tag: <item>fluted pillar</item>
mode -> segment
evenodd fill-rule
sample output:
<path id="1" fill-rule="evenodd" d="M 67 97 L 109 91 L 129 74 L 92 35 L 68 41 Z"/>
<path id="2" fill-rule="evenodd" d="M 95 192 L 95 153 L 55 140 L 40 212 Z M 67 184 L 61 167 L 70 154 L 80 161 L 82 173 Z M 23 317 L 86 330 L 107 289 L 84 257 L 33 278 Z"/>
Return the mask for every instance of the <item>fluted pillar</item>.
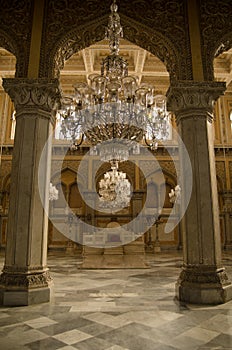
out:
<path id="1" fill-rule="evenodd" d="M 232 298 L 232 286 L 228 279 L 227 275 L 221 261 L 221 250 L 218 201 L 217 190 L 214 152 L 213 121 L 213 106 L 214 102 L 219 96 L 223 94 L 225 87 L 224 83 L 214 82 L 174 82 L 167 93 L 169 109 L 175 113 L 178 127 L 178 131 L 186 147 L 191 162 L 192 170 L 187 166 L 187 160 L 180 145 L 180 165 L 182 194 L 181 203 L 181 209 L 187 208 L 186 212 L 182 220 L 184 264 L 179 278 L 176 285 L 176 295 L 179 300 L 192 303 L 215 304 L 226 302 Z M 191 171 L 193 176 L 193 183 L 190 202 L 186 204 L 186 194 L 189 189 L 189 184 L 188 177 Z"/>
<path id="2" fill-rule="evenodd" d="M 10 199 L 5 264 L 0 279 L 0 302 L 4 305 L 26 305 L 49 301 L 51 292 L 51 278 L 47 266 L 47 231 L 48 219 L 43 208 L 48 208 L 48 199 L 51 153 L 51 143 L 46 150 L 46 160 L 42 170 L 44 176 L 40 179 L 42 190 L 42 202 L 40 196 L 38 186 L 38 173 L 41 154 L 50 134 L 54 120 L 52 116 L 52 111 L 59 97 L 58 81 L 45 79 L 4 79 L 3 86 L 6 92 L 10 95 L 16 110 L 16 129 L 12 165 Z"/>

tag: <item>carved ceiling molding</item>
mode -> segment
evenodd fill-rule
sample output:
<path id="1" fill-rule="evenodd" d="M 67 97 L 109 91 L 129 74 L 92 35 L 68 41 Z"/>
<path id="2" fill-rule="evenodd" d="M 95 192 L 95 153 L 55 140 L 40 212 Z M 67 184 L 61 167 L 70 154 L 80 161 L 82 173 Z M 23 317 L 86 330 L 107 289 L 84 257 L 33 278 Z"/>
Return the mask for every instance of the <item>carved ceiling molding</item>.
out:
<path id="1" fill-rule="evenodd" d="M 49 48 L 49 56 L 46 51 L 41 52 L 42 63 L 40 67 L 40 76 L 59 77 L 60 70 L 64 67 L 64 62 L 68 59 L 75 53 L 105 38 L 105 27 L 107 24 L 108 16 L 106 16 L 93 22 L 86 26 L 79 27 L 73 31 L 66 34 L 51 48 Z M 124 16 L 121 16 L 121 20 L 124 31 L 124 38 L 157 56 L 165 65 L 170 75 L 170 80 L 175 80 L 180 76 L 184 78 L 186 77 L 183 67 L 183 62 L 181 62 L 178 52 L 174 45 L 166 38 L 155 30 L 152 30 L 141 25 Z"/>
<path id="2" fill-rule="evenodd" d="M 33 13 L 33 1 L 29 0 L 14 0 L 10 1 L 1 1 L 0 22 L 0 46 L 9 51 L 16 56 L 17 63 L 15 77 L 22 77 L 27 75 L 27 71 L 29 59 L 30 45 L 31 34 Z"/>
<path id="3" fill-rule="evenodd" d="M 223 52 L 226 51 L 232 47 L 232 7 L 231 0 L 219 0 L 215 1 L 207 0 L 200 0 L 200 27 L 202 46 L 203 66 L 204 70 L 204 74 L 205 80 L 214 80 L 214 73 L 213 62 L 214 58 Z"/>

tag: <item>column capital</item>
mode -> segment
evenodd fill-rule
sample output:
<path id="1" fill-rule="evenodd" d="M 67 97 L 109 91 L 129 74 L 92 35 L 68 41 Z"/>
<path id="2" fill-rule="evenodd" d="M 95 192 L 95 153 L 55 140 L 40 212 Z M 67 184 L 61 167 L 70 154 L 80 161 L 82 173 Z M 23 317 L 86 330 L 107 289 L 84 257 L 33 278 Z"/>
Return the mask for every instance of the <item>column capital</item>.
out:
<path id="1" fill-rule="evenodd" d="M 206 82 L 182 81 L 173 81 L 167 92 L 168 109 L 174 112 L 177 118 L 177 124 L 180 118 L 185 117 L 194 116 L 198 116 L 207 115 L 211 120 L 214 105 L 215 101 L 222 95 L 223 95 L 227 85 L 223 82 L 216 82 L 212 81 Z"/>
<path id="2" fill-rule="evenodd" d="M 34 109 L 39 109 L 45 112 L 50 112 L 56 108 L 59 102 L 61 97 L 61 93 L 59 87 L 59 83 L 58 79 L 53 79 L 41 78 L 37 79 L 17 78 L 3 78 L 3 84 L 4 90 L 8 93 L 13 102 L 15 106 L 16 112 L 16 116 L 19 117 L 19 115 L 33 112 Z"/>

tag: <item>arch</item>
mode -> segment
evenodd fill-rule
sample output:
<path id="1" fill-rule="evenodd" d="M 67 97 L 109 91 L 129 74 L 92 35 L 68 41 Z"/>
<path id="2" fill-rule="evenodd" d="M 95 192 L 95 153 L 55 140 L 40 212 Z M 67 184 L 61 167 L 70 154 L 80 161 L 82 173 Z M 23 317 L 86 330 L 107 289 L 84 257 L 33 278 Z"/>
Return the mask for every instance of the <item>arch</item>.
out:
<path id="1" fill-rule="evenodd" d="M 151 208 L 158 208 L 159 204 L 158 191 L 158 186 L 154 181 L 150 181 L 147 185 L 147 191 L 149 192 L 150 196 L 149 195 L 150 200 L 148 199 L 147 198 L 147 203 L 146 207 Z"/>
<path id="2" fill-rule="evenodd" d="M 77 170 L 71 166 L 67 166 L 67 167 L 61 169 L 61 171 L 59 170 L 54 173 L 51 177 L 51 181 L 57 181 L 59 179 L 61 181 L 62 174 L 63 174 L 67 171 L 69 171 L 73 173 L 75 178 L 76 178 L 76 182 L 80 184 L 82 187 L 85 184 L 86 180 L 81 174 L 77 174 Z"/>
<path id="3" fill-rule="evenodd" d="M 69 204 L 70 208 L 82 208 L 83 206 L 83 199 L 79 191 L 78 183 L 76 182 L 74 182 L 69 185 Z"/>
<path id="4" fill-rule="evenodd" d="M 170 202 L 169 194 L 172 188 L 172 186 L 169 182 L 165 182 L 165 184 L 161 185 L 162 186 L 160 187 L 165 186 L 165 193 L 163 207 L 166 208 L 171 208 L 173 207 L 173 203 Z"/>
<path id="5" fill-rule="evenodd" d="M 47 76 L 51 78 L 58 77 L 60 71 L 64 65 L 64 61 L 71 57 L 75 53 L 95 43 L 104 39 L 105 35 L 105 26 L 107 25 L 108 15 L 106 15 L 98 19 L 87 24 L 80 26 L 74 30 L 64 34 L 62 38 L 50 49 L 49 55 L 46 56 L 46 52 L 42 51 L 41 55 L 43 64 L 40 68 L 40 76 Z M 174 80 L 183 77 L 183 67 L 181 64 L 181 60 L 178 60 L 178 52 L 171 41 L 162 34 L 157 31 L 139 23 L 124 15 L 120 15 L 124 33 L 124 38 L 146 50 L 157 56 L 165 65 L 170 75 L 170 79 Z"/>
<path id="6" fill-rule="evenodd" d="M 63 200 L 61 196 L 59 195 L 58 194 L 58 199 L 54 201 L 53 202 L 53 206 L 55 209 L 58 208 L 65 208 L 66 204 Z M 63 182 L 59 182 L 61 183 L 56 184 L 56 189 L 57 187 L 58 193 L 64 192 L 63 193 L 64 198 L 66 198 L 67 185 Z"/>
<path id="7" fill-rule="evenodd" d="M 2 190 L 6 190 L 10 185 L 11 173 L 7 173 L 9 174 L 5 175 L 2 181 L 1 191 Z"/>
<path id="8" fill-rule="evenodd" d="M 222 38 L 221 38 L 214 42 L 213 41 L 214 45 L 213 44 L 211 48 L 206 54 L 204 65 L 205 72 L 207 73 L 207 79 L 210 80 L 214 80 L 214 59 L 224 52 L 227 51 L 232 48 L 232 32 L 225 34 Z"/>
<path id="9" fill-rule="evenodd" d="M 28 63 L 26 59 L 28 55 L 23 48 L 19 45 L 21 41 L 17 41 L 13 38 L 13 34 L 10 35 L 1 29 L 0 30 L 0 46 L 8 51 L 16 57 L 15 77 L 23 77 L 27 76 L 27 63 Z"/>
<path id="10" fill-rule="evenodd" d="M 159 173 L 160 172 L 162 172 L 164 176 L 166 182 L 170 183 L 170 185 L 176 186 L 177 182 L 176 176 L 174 174 L 167 170 L 162 168 L 163 169 L 158 169 L 154 171 L 151 172 L 147 177 L 148 180 L 152 181 L 155 175 Z M 147 185 L 145 183 L 145 185 L 143 187 Z"/>

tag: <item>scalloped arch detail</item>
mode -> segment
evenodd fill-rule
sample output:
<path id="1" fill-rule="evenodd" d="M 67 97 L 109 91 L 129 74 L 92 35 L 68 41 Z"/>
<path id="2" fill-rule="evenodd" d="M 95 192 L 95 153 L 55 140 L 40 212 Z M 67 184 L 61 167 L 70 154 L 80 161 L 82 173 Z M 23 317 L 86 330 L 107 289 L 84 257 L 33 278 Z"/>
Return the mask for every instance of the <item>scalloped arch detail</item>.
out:
<path id="1" fill-rule="evenodd" d="M 74 30 L 64 35 L 53 47 L 50 52 L 48 59 L 43 58 L 44 65 L 41 66 L 40 72 L 40 76 L 59 77 L 59 74 L 63 67 L 65 61 L 75 53 L 95 43 L 104 39 L 105 35 L 105 26 L 107 25 L 108 15 L 99 19 L 84 26 L 80 26 Z M 181 78 L 182 70 L 177 50 L 170 41 L 157 31 L 151 29 L 128 18 L 124 15 L 121 15 L 121 21 L 124 32 L 124 38 L 134 44 L 148 51 L 158 57 L 165 65 L 170 75 L 170 79 L 175 80 Z"/>
<path id="2" fill-rule="evenodd" d="M 0 30 L 0 46 L 8 51 L 16 57 L 16 66 L 15 77 L 20 77 L 27 76 L 27 69 L 25 57 L 27 57 L 22 48 L 20 48 L 16 40 L 11 36 L 7 33 L 2 30 Z"/>

